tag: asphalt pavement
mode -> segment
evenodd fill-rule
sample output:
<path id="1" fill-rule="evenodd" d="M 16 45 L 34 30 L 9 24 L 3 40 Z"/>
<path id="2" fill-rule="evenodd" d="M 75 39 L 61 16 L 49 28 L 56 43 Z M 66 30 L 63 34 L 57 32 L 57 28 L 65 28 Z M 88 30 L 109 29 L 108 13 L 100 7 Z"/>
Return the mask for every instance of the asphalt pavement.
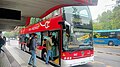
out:
<path id="1" fill-rule="evenodd" d="M 95 48 L 94 54 L 95 52 L 94 56 L 94 60 L 95 58 L 94 62 L 83 65 L 77 66 L 74 67 L 120 67 L 120 46 L 102 46 L 98 45 L 98 46 L 93 47 Z"/>
<path id="2" fill-rule="evenodd" d="M 85 65 L 75 66 L 74 67 L 120 67 L 120 55 L 119 54 L 120 54 L 120 49 L 118 47 L 120 47 L 120 46 L 110 47 L 109 46 L 108 47 L 106 46 L 105 47 L 102 46 L 102 47 L 95 46 L 95 52 L 94 52 L 95 54 L 94 55 L 95 57 L 94 58 L 95 58 L 94 62 L 86 64 Z M 26 52 L 24 52 L 19 49 L 18 49 L 20 47 L 17 45 L 18 43 L 17 41 L 14 41 L 14 40 L 10 41 L 10 43 L 9 46 L 11 46 L 14 47 L 16 51 L 14 52 L 19 53 L 17 55 L 20 56 L 20 58 L 25 62 L 26 65 L 28 61 L 29 54 L 27 54 Z M 40 63 L 37 64 L 40 65 L 40 63 L 43 63 L 41 65 L 43 65 L 43 66 L 38 66 L 38 67 L 44 67 L 45 64 L 44 64 L 44 62 L 39 59 L 38 60 Z M 50 67 L 50 66 L 47 66 L 47 67 Z M 24 56 L 23 56 L 24 55 Z"/>
<path id="3" fill-rule="evenodd" d="M 112 55 L 120 56 L 120 46 L 97 46 L 99 45 L 95 46 L 95 52 L 100 53 Z"/>

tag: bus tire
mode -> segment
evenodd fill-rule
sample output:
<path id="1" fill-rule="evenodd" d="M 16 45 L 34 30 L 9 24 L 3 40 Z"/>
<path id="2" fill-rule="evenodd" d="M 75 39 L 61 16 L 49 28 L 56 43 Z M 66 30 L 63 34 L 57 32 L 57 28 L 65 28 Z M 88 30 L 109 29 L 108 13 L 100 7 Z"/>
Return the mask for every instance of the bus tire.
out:
<path id="1" fill-rule="evenodd" d="M 108 46 L 113 46 L 114 44 L 114 42 L 113 41 L 109 41 L 108 44 Z"/>
<path id="2" fill-rule="evenodd" d="M 114 45 L 117 46 L 119 45 Z"/>
<path id="3" fill-rule="evenodd" d="M 44 61 L 46 60 L 46 57 L 47 53 L 46 49 L 43 49 L 42 52 L 41 56 Z"/>

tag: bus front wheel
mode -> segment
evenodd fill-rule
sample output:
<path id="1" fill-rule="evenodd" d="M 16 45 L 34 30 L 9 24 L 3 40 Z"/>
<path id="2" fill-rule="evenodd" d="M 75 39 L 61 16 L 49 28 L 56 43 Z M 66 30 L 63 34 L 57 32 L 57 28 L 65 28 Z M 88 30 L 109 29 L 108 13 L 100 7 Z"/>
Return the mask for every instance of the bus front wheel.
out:
<path id="1" fill-rule="evenodd" d="M 108 44 L 108 46 L 113 46 L 114 45 L 113 41 L 109 41 Z"/>

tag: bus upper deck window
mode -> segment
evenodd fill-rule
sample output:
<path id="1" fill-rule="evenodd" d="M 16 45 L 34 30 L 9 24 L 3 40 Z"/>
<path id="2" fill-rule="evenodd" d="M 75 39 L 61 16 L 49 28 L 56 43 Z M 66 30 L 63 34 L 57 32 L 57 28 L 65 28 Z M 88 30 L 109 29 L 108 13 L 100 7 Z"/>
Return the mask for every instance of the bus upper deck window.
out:
<path id="1" fill-rule="evenodd" d="M 88 17 L 88 13 L 87 10 L 82 10 L 79 12 L 80 16 Z"/>
<path id="2" fill-rule="evenodd" d="M 54 17 L 55 16 L 58 16 L 60 13 L 60 9 L 56 10 L 53 12 Z"/>

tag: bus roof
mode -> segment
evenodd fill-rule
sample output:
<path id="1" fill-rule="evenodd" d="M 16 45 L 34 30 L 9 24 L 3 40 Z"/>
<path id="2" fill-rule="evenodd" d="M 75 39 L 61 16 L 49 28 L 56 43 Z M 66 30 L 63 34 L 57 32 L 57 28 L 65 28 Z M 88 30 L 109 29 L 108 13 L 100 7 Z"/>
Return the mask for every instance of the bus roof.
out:
<path id="1" fill-rule="evenodd" d="M 40 18 L 42 18 L 46 16 L 53 11 L 62 7 L 69 6 L 77 5 L 75 6 L 84 5 L 89 6 L 93 5 L 97 5 L 98 0 L 55 0 L 57 1 L 53 0 L 51 1 L 54 2 L 54 6 L 53 4 L 51 8 L 50 5 L 48 9 L 47 7 L 48 10 L 47 11 L 43 10 L 46 11 L 44 13 L 40 15 Z"/>
<path id="2" fill-rule="evenodd" d="M 33 8 L 35 9 L 32 8 L 34 6 L 31 7 L 29 7 L 33 9 L 28 10 L 29 9 L 25 9 L 23 10 L 30 11 L 30 14 L 31 15 L 27 15 L 26 25 L 29 25 L 30 19 L 32 17 L 36 17 L 43 18 L 55 10 L 56 10 L 63 7 L 70 6 L 96 6 L 98 2 L 98 0 L 48 0 L 50 1 L 46 0 L 48 1 L 43 0 L 39 0 L 41 1 L 37 4 L 36 2 L 37 6 L 36 4 L 37 8 Z M 26 14 L 29 13 L 29 12 L 26 12 Z M 34 1 L 36 0 L 32 0 Z"/>
<path id="3" fill-rule="evenodd" d="M 118 32 L 119 31 L 120 33 L 120 29 L 116 29 L 114 30 L 95 30 L 92 32 Z"/>

